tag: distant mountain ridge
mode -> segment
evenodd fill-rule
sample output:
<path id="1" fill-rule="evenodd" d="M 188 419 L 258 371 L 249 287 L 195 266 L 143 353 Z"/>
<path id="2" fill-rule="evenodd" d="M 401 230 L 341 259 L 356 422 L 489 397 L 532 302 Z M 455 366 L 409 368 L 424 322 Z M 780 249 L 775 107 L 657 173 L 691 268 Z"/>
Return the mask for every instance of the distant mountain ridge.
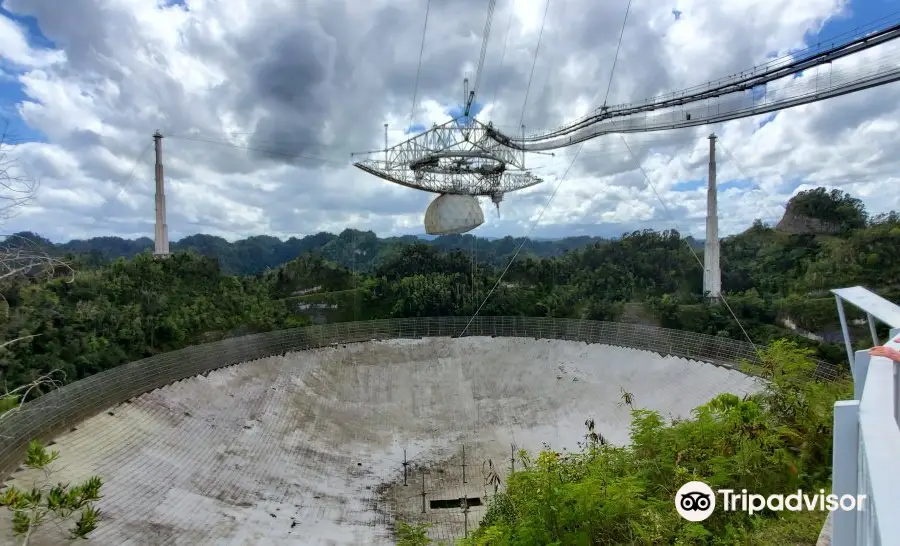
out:
<path id="1" fill-rule="evenodd" d="M 476 237 L 470 234 L 434 236 L 408 235 L 380 238 L 374 232 L 347 229 L 339 234 L 321 232 L 299 238 L 295 237 L 283 240 L 273 236 L 259 235 L 230 242 L 221 237 L 203 234 L 191 235 L 170 243 L 171 252 L 191 250 L 199 254 L 217 258 L 223 271 L 233 274 L 244 275 L 259 273 L 269 268 L 275 268 L 305 253 L 314 252 L 351 269 L 369 271 L 381 260 L 398 251 L 400 247 L 415 244 L 426 244 L 444 252 L 457 251 L 476 255 L 478 262 L 503 267 L 522 242 L 523 237 Z M 120 258 L 131 258 L 143 252 L 152 251 L 155 242 L 148 237 L 129 239 L 113 236 L 105 236 L 59 243 L 54 243 L 32 232 L 21 232 L 11 236 L 27 239 L 58 254 L 70 253 L 84 257 L 89 264 L 98 265 Z M 528 256 L 545 258 L 558 256 L 570 251 L 597 244 L 602 244 L 616 239 L 593 236 L 571 236 L 562 238 L 535 238 L 527 240 L 519 255 L 520 259 Z M 696 250 L 702 250 L 704 243 L 689 236 L 684 239 Z"/>
<path id="2" fill-rule="evenodd" d="M 522 242 L 522 237 L 483 238 L 470 235 L 447 235 L 429 238 L 413 235 L 379 238 L 374 232 L 348 229 L 338 234 L 322 232 L 300 238 L 292 237 L 284 241 L 276 237 L 261 235 L 230 242 L 221 237 L 202 234 L 191 235 L 169 244 L 172 252 L 191 250 L 199 254 L 217 258 L 223 270 L 229 273 L 242 275 L 253 274 L 278 266 L 308 252 L 315 252 L 334 262 L 356 270 L 369 271 L 381 260 L 399 251 L 401 247 L 414 244 L 425 244 L 446 252 L 457 250 L 469 254 L 474 252 L 478 262 L 504 266 Z M 69 253 L 81 256 L 90 264 L 98 265 L 121 257 L 128 258 L 153 249 L 154 241 L 146 236 L 133 240 L 112 236 L 99 237 L 56 244 L 32 232 L 21 232 L 12 236 L 25 238 L 57 254 Z M 574 236 L 560 239 L 546 240 L 528 240 L 518 256 L 553 257 L 569 251 L 607 242 L 610 239 L 588 236 Z"/>

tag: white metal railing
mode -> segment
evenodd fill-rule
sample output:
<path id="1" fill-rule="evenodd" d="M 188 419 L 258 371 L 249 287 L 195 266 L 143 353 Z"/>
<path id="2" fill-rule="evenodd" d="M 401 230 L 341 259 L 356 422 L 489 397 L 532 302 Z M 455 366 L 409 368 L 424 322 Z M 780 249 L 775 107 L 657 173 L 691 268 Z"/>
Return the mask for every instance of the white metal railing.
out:
<path id="1" fill-rule="evenodd" d="M 833 471 L 832 488 L 835 495 L 866 495 L 861 510 L 832 512 L 832 546 L 900 546 L 900 437 L 900 365 L 886 358 L 870 356 L 867 350 L 853 351 L 844 304 L 851 304 L 865 313 L 874 345 L 887 345 L 900 350 L 900 307 L 861 286 L 833 290 L 854 383 L 854 400 L 836 402 L 834 410 Z M 890 326 L 890 338 L 885 344 L 879 341 L 876 331 L 876 319 Z"/>

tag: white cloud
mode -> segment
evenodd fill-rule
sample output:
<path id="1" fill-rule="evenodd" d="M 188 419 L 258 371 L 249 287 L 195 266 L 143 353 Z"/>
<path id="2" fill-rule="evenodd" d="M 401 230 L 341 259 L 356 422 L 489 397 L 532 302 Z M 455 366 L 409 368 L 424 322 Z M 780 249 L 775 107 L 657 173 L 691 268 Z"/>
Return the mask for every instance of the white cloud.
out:
<path id="1" fill-rule="evenodd" d="M 21 147 L 21 164 L 43 182 L 38 204 L 5 228 L 35 230 L 55 240 L 97 235 L 152 236 L 153 196 L 151 134 L 163 130 L 170 234 L 175 238 L 200 231 L 232 238 L 264 233 L 283 236 L 354 227 L 380 233 L 419 231 L 429 195 L 389 184 L 350 167 L 350 152 L 380 148 L 386 121 L 391 144 L 404 140 L 415 80 L 425 3 L 271 0 L 187 1 L 188 9 L 138 0 L 5 0 L 8 11 L 34 16 L 57 50 L 34 48 L 20 25 L 0 16 L 0 61 L 10 63 L 29 100 L 17 106 L 20 117 L 50 140 Z M 720 191 L 721 229 L 726 233 L 743 230 L 757 217 L 774 220 L 798 184 L 836 186 L 862 197 L 873 213 L 900 208 L 900 197 L 890 191 L 899 170 L 898 87 L 890 86 L 782 112 L 760 129 L 758 118 L 675 132 L 602 137 L 586 145 L 542 219 L 536 235 L 556 235 L 601 226 L 610 234 L 634 229 L 675 227 L 702 237 L 708 133 L 720 135 L 719 181 L 751 179 L 751 183 Z M 684 0 L 677 21 L 668 5 L 633 3 L 609 97 L 610 103 L 627 102 L 694 85 L 736 72 L 802 45 L 804 36 L 828 18 L 846 15 L 846 2 L 834 0 L 792 0 L 769 4 L 752 1 Z M 626 2 L 568 1 L 552 3 L 524 115 L 529 130 L 548 129 L 597 107 L 605 93 Z M 480 48 L 486 2 L 455 0 L 432 5 L 414 121 L 427 126 L 447 120 L 446 108 L 462 100 L 462 76 L 472 77 Z M 505 128 L 518 126 L 544 6 L 542 0 L 499 0 L 479 96 L 489 103 L 481 116 Z M 525 235 L 570 163 L 574 148 L 527 159 L 545 185 L 505 196 L 499 220 L 487 201 L 483 235 Z M 515 11 L 502 70 L 499 61 L 511 5 Z M 844 61 L 848 71 L 866 68 L 867 56 Z M 815 74 L 806 74 L 792 85 L 814 85 Z M 696 190 L 678 191 L 692 181 Z"/>
<path id="2" fill-rule="evenodd" d="M 37 49 L 31 47 L 28 42 L 27 32 L 13 20 L 0 16 L 0 57 L 13 64 L 23 68 L 38 68 L 45 67 L 65 61 L 65 53 L 60 51 Z"/>

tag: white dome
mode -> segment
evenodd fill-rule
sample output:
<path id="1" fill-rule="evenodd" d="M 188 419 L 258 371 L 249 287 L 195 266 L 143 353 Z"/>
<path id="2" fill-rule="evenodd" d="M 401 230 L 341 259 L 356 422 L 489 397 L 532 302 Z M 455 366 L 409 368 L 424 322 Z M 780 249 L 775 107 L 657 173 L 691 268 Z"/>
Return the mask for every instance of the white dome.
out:
<path id="1" fill-rule="evenodd" d="M 424 221 L 426 233 L 432 235 L 454 234 L 467 232 L 481 225 L 484 221 L 484 216 L 479 201 L 472 195 L 442 194 L 432 201 L 427 208 Z"/>

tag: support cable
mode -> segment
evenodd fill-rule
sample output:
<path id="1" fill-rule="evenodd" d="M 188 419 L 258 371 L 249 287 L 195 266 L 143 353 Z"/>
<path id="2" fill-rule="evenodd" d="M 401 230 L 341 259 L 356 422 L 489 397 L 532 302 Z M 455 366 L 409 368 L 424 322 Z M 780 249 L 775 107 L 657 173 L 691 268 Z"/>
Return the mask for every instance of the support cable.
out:
<path id="1" fill-rule="evenodd" d="M 461 337 L 465 334 L 469 327 L 484 307 L 491 296 L 500 284 L 503 278 L 536 228 L 540 221 L 552 202 L 555 196 L 577 160 L 584 147 L 585 142 L 580 142 L 572 159 L 562 175 L 558 180 L 549 198 L 543 207 L 524 238 L 517 247 L 513 255 L 484 299 L 474 313 L 458 336 Z M 620 33 L 619 42 L 619 46 L 621 44 L 623 33 Z M 547 9 L 545 6 L 544 20 L 546 20 Z M 631 0 L 629 0 L 627 9 L 630 9 Z M 617 56 L 620 48 L 617 45 L 616 54 Z M 534 65 L 533 63 L 531 76 L 533 76 L 534 70 Z M 608 84 L 611 88 L 612 82 L 611 77 Z M 543 24 L 542 22 L 541 35 L 543 32 Z M 537 56 L 537 48 L 535 54 L 535 61 Z M 547 0 L 547 7 L 549 7 L 549 0 Z M 529 78 L 529 86 L 530 88 L 531 78 Z M 540 39 L 539 37 L 538 48 L 540 44 Z M 523 108 L 523 118 L 524 116 L 524 106 Z M 623 29 L 625 24 L 623 20 Z"/>
<path id="2" fill-rule="evenodd" d="M 635 160 L 640 171 L 675 228 L 680 233 L 681 231 L 670 210 L 663 199 L 661 197 L 646 171 L 636 156 L 632 151 L 623 134 L 619 134 L 631 157 Z M 723 293 L 720 296 L 723 303 L 737 324 L 744 336 L 753 348 L 755 353 L 759 355 L 760 351 L 727 301 Z M 703 262 L 694 248 L 688 243 L 687 245 L 696 261 L 700 265 L 701 271 L 705 267 Z"/>
<path id="3" fill-rule="evenodd" d="M 133 166 L 128 177 L 127 177 L 117 193 L 117 196 L 121 194 L 125 190 L 124 186 L 130 184 L 134 177 L 140 164 L 149 150 L 152 145 L 153 145 L 153 141 L 151 140 L 144 146 L 137 156 L 134 161 Z"/>
<path id="4" fill-rule="evenodd" d="M 631 4 L 631 0 L 629 0 L 627 4 L 619 38 L 617 44 L 613 62 L 611 69 L 607 88 L 603 103 L 604 109 L 607 105 L 607 103 L 611 89 L 613 79 L 619 53 Z"/>
<path id="5" fill-rule="evenodd" d="M 545 26 L 548 10 L 549 10 L 550 0 L 546 0 L 545 8 L 542 19 L 537 45 L 534 53 L 532 66 L 525 94 L 519 126 L 520 128 L 524 123 L 524 118 L 529 96 L 531 86 L 534 74 L 539 51 Z"/>
<path id="6" fill-rule="evenodd" d="M 836 45 L 832 41 L 830 46 L 824 49 L 812 47 L 792 55 L 773 60 L 749 70 L 697 86 L 681 90 L 659 98 L 640 101 L 635 106 L 623 105 L 615 106 L 614 111 L 607 114 L 591 113 L 558 129 L 524 139 L 523 142 L 535 142 L 556 138 L 608 119 L 613 116 L 622 116 L 649 112 L 734 93 L 789 76 L 821 64 L 830 63 L 836 59 L 848 56 L 897 38 L 900 25 L 896 22 L 885 28 L 878 28 L 872 33 L 863 33 L 858 29 L 853 35 L 857 37 L 850 41 Z M 498 133 L 502 141 L 519 139 Z"/>
<path id="7" fill-rule="evenodd" d="M 413 95 L 408 129 L 413 126 L 417 102 L 417 96 L 420 79 L 424 50 L 427 33 L 427 28 L 429 17 L 431 0 L 428 0 L 426 6 L 425 19 L 424 19 L 421 43 L 415 83 Z M 425 499 L 424 494 L 424 475 L 423 477 L 423 500 L 423 504 Z M 408 441 L 406 447 L 409 448 Z"/>
<path id="8" fill-rule="evenodd" d="M 485 25 L 483 32 L 482 46 L 473 87 L 469 96 L 466 100 L 463 117 L 469 118 L 470 109 L 475 100 L 482 76 L 485 59 L 491 31 L 494 12 L 496 4 L 496 0 L 489 0 L 488 9 Z M 473 242 L 471 258 L 471 267 L 472 299 L 473 305 L 477 301 L 475 293 L 476 279 L 476 264 L 477 260 L 476 249 L 477 236 L 473 236 Z M 504 42 L 503 52 L 505 55 L 506 41 L 508 38 L 511 21 L 511 16 L 508 24 L 506 38 Z M 501 55 L 501 67 L 503 61 Z M 497 83 L 499 86 L 499 75 Z"/>
<path id="9" fill-rule="evenodd" d="M 476 97 L 482 74 L 492 25 L 493 16 L 496 4 L 496 0 L 489 0 L 488 12 L 483 33 L 482 47 L 480 53 L 479 61 L 472 90 L 465 111 L 465 115 L 468 116 L 470 107 Z"/>
<path id="10" fill-rule="evenodd" d="M 153 141 L 149 141 L 142 150 L 136 158 L 132 169 L 127 179 L 126 180 L 126 184 L 130 183 L 134 177 L 139 166 L 144 157 L 149 150 L 152 145 L 153 145 Z"/>
<path id="11" fill-rule="evenodd" d="M 542 208 L 538 216 L 525 236 L 517 247 L 514 253 L 487 295 L 460 333 L 458 337 L 462 337 L 483 308 L 491 296 L 500 284 L 503 278 L 536 228 L 561 186 L 578 157 L 583 147 L 583 142 L 579 147 L 564 173 L 559 179 L 555 187 L 548 200 Z"/>
<path id="12" fill-rule="evenodd" d="M 512 22 L 514 14 L 514 10 L 511 5 L 503 47 L 501 51 L 500 63 L 498 68 L 494 92 L 491 104 L 496 104 L 496 101 L 499 88 L 500 80 L 504 63 Z"/>
<path id="13" fill-rule="evenodd" d="M 417 94 L 420 78 L 425 43 L 427 32 L 427 26 L 429 17 L 431 0 L 428 0 L 426 7 L 425 18 L 424 22 L 417 70 L 410 114 L 409 125 L 412 126 L 417 103 Z"/>
<path id="14" fill-rule="evenodd" d="M 718 147 L 723 150 L 728 157 L 732 162 L 739 173 L 744 179 L 749 180 L 752 178 L 746 175 L 746 169 L 743 168 L 741 164 L 734 155 L 728 148 L 724 143 L 721 136 L 719 136 L 717 141 L 718 143 Z M 771 208 L 767 206 L 763 206 L 766 210 L 767 214 L 771 212 Z M 758 189 L 762 190 L 762 188 L 758 186 Z"/>

